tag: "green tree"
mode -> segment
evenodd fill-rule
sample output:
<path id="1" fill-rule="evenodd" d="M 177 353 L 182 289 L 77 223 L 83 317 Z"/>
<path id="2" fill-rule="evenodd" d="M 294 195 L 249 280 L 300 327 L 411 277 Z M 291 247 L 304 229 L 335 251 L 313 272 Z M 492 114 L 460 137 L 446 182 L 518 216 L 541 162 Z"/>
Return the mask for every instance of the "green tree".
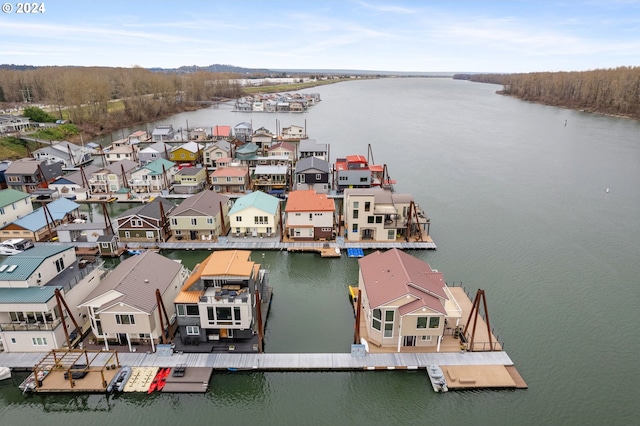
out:
<path id="1" fill-rule="evenodd" d="M 41 123 L 46 122 L 54 122 L 57 120 L 39 107 L 28 107 L 24 109 L 23 114 L 24 116 L 29 118 L 33 121 Z"/>

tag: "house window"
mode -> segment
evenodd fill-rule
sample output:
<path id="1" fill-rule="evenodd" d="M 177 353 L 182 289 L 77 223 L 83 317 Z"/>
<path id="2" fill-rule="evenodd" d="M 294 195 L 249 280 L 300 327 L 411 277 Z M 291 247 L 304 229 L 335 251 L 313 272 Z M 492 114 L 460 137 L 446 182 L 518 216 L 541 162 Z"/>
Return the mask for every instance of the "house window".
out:
<path id="1" fill-rule="evenodd" d="M 218 182 L 218 178 L 217 177 L 213 177 L 213 182 L 216 183 Z"/>
<path id="2" fill-rule="evenodd" d="M 381 224 L 382 222 L 382 216 L 377 216 L 375 217 L 376 221 L 377 224 Z"/>
<path id="3" fill-rule="evenodd" d="M 0 207 L 0 214 L 4 215 L 5 213 L 5 212 L 4 208 Z"/>
<path id="4" fill-rule="evenodd" d="M 154 231 L 146 231 L 146 238 L 149 239 L 154 239 L 155 236 Z"/>
<path id="5" fill-rule="evenodd" d="M 395 238 L 395 230 L 388 230 L 388 235 L 387 239 L 390 240 L 394 240 Z"/>
<path id="6" fill-rule="evenodd" d="M 124 237 L 126 238 L 130 238 L 130 231 L 125 231 L 124 233 Z"/>
<path id="7" fill-rule="evenodd" d="M 266 216 L 255 216 L 254 219 L 254 224 L 267 224 L 268 222 L 268 217 Z"/>
<path id="8" fill-rule="evenodd" d="M 374 223 L 374 216 L 368 216 L 367 219 L 367 223 L 372 224 Z"/>
<path id="9" fill-rule="evenodd" d="M 186 326 L 186 334 L 188 335 L 195 336 L 193 335 L 197 336 L 200 334 L 198 326 Z"/>
<path id="10" fill-rule="evenodd" d="M 225 307 L 217 306 L 216 308 L 215 306 L 216 319 L 218 323 L 223 322 L 231 322 L 232 320 L 232 312 L 231 307 Z"/>
<path id="11" fill-rule="evenodd" d="M 206 221 L 208 225 L 209 224 L 213 224 L 213 218 L 209 217 L 208 217 Z"/>
<path id="12" fill-rule="evenodd" d="M 381 309 L 373 309 L 372 327 L 375 329 L 379 331 L 381 330 L 381 320 L 382 316 Z"/>
<path id="13" fill-rule="evenodd" d="M 141 219 L 132 219 L 131 222 L 131 226 L 134 227 L 141 227 L 143 226 L 142 221 Z"/>
<path id="14" fill-rule="evenodd" d="M 186 316 L 185 305 L 181 304 L 177 304 L 179 305 L 176 305 L 177 315 L 182 317 Z"/>
<path id="15" fill-rule="evenodd" d="M 359 210 L 353 210 L 353 219 L 358 219 L 359 217 Z"/>
<path id="16" fill-rule="evenodd" d="M 115 316 L 116 322 L 117 324 L 124 325 L 133 325 L 135 324 L 135 320 L 134 315 L 128 314 L 116 314 Z"/>
<path id="17" fill-rule="evenodd" d="M 384 337 L 387 338 L 393 337 L 394 323 L 394 311 L 392 310 L 386 310 L 385 312 L 384 333 Z"/>
<path id="18" fill-rule="evenodd" d="M 364 204 L 364 208 L 365 212 L 369 212 L 370 210 L 370 205 L 371 203 L 367 201 Z"/>
<path id="19" fill-rule="evenodd" d="M 177 218 L 171 218 L 171 225 L 175 225 L 173 226 L 177 225 Z"/>
<path id="20" fill-rule="evenodd" d="M 418 317 L 417 320 L 416 328 L 419 329 L 427 329 L 428 317 Z"/>
<path id="21" fill-rule="evenodd" d="M 55 261 L 56 268 L 58 273 L 64 270 L 64 260 L 61 258 L 60 258 Z"/>
<path id="22" fill-rule="evenodd" d="M 354 201 L 353 203 L 353 207 L 354 209 L 358 209 L 359 207 L 359 203 L 358 201 Z"/>
<path id="23" fill-rule="evenodd" d="M 366 177 L 361 177 L 360 180 L 361 183 L 365 183 L 368 182 L 368 178 Z"/>
<path id="24" fill-rule="evenodd" d="M 240 325 L 241 323 L 241 311 L 240 307 L 234 307 L 234 313 L 233 311 L 234 319 L 234 324 L 236 325 Z"/>
<path id="25" fill-rule="evenodd" d="M 242 221 L 242 217 L 240 216 L 236 216 L 236 222 L 240 222 Z"/>
<path id="26" fill-rule="evenodd" d="M 431 337 L 433 336 L 430 335 L 424 335 L 426 336 L 421 336 L 421 340 L 424 341 L 431 341 Z"/>
<path id="27" fill-rule="evenodd" d="M 199 316 L 199 312 L 198 305 L 186 305 L 186 316 Z"/>
<path id="28" fill-rule="evenodd" d="M 184 153 L 182 153 L 181 156 L 182 159 L 186 158 Z"/>
<path id="29" fill-rule="evenodd" d="M 298 183 L 305 183 L 305 175 L 303 174 L 299 174 L 298 177 Z"/>
<path id="30" fill-rule="evenodd" d="M 440 317 L 430 317 L 429 320 L 429 328 L 431 329 L 435 329 L 439 328 L 440 322 Z"/>
<path id="31" fill-rule="evenodd" d="M 243 182 L 243 177 L 241 176 L 239 177 L 238 178 L 238 182 Z"/>
<path id="32" fill-rule="evenodd" d="M 231 178 L 232 177 L 227 177 L 226 179 L 227 183 L 230 183 L 232 181 Z"/>
<path id="33" fill-rule="evenodd" d="M 197 225 L 197 218 L 191 218 L 191 225 L 195 225 L 193 226 Z"/>
<path id="34" fill-rule="evenodd" d="M 353 233 L 357 233 L 358 231 L 358 224 L 353 224 L 352 227 L 352 231 Z"/>
<path id="35" fill-rule="evenodd" d="M 36 337 L 32 338 L 32 342 L 34 346 L 45 346 L 47 345 L 47 341 L 46 338 L 42 337 L 40 337 L 34 338 Z"/>
<path id="36" fill-rule="evenodd" d="M 102 248 L 108 249 L 109 247 L 109 243 L 105 242 L 102 242 L 101 245 Z"/>
<path id="37" fill-rule="evenodd" d="M 316 181 L 320 181 L 322 176 L 320 175 L 322 174 L 316 174 Z"/>

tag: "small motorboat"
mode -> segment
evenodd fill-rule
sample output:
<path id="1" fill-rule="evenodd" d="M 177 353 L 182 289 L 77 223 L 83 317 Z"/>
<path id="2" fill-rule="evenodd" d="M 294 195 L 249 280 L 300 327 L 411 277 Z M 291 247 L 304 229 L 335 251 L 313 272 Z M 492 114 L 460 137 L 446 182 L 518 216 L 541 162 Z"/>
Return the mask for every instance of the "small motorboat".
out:
<path id="1" fill-rule="evenodd" d="M 5 380 L 11 378 L 11 371 L 9 367 L 4 366 L 0 366 L 0 381 L 3 380 Z"/>
<path id="2" fill-rule="evenodd" d="M 0 244 L 0 256 L 10 256 L 21 253 L 23 251 L 12 248 Z"/>
<path id="3" fill-rule="evenodd" d="M 128 249 L 130 250 L 127 250 L 127 253 L 131 255 L 140 255 L 142 252 L 142 250 L 136 249 L 137 250 L 132 249 Z"/>
<path id="4" fill-rule="evenodd" d="M 107 388 L 106 391 L 110 393 L 114 391 L 122 392 L 126 383 L 130 377 L 132 373 L 132 367 L 128 366 L 123 366 L 110 383 Z"/>
<path id="5" fill-rule="evenodd" d="M 447 383 L 442 370 L 438 365 L 427 365 L 427 372 L 433 388 L 435 392 L 447 392 L 448 388 Z"/>

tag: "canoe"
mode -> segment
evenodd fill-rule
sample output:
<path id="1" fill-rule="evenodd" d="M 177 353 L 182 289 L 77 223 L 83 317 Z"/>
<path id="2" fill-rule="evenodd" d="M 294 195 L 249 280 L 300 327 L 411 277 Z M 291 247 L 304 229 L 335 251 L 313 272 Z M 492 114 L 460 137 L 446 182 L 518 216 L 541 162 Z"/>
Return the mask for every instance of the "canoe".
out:
<path id="1" fill-rule="evenodd" d="M 148 390 L 148 394 L 150 394 L 157 390 L 161 390 L 164 386 L 164 384 L 160 385 L 163 380 L 166 381 L 166 377 L 167 377 L 170 371 L 170 368 L 161 368 L 156 375 L 153 380 Z M 158 387 L 161 386 L 160 388 Z"/>

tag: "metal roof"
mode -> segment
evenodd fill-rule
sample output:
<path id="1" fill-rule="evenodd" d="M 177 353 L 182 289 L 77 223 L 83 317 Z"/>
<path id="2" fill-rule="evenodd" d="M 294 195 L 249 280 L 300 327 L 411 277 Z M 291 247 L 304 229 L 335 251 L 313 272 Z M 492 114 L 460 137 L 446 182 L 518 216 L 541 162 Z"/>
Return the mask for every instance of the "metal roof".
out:
<path id="1" fill-rule="evenodd" d="M 26 198 L 28 198 L 31 196 L 29 194 L 24 192 L 9 188 L 10 189 L 5 189 L 0 191 L 0 206 L 3 207 Z"/>
<path id="2" fill-rule="evenodd" d="M 33 212 L 13 222 L 13 224 L 17 225 L 25 229 L 35 232 L 47 226 L 47 219 L 43 208 L 39 208 Z M 60 198 L 46 205 L 54 220 L 61 220 L 69 213 L 79 208 L 80 205 L 66 198 Z"/>
<path id="3" fill-rule="evenodd" d="M 229 215 L 236 214 L 249 207 L 253 207 L 271 214 L 276 214 L 280 203 L 279 199 L 260 191 L 255 191 L 255 192 L 248 194 L 237 199 L 231 210 L 229 211 Z"/>
<path id="4" fill-rule="evenodd" d="M 27 280 L 40 265 L 48 258 L 74 247 L 69 245 L 55 244 L 46 244 L 37 246 L 18 254 L 8 257 L 0 264 L 0 281 L 22 281 Z"/>
<path id="5" fill-rule="evenodd" d="M 55 289 L 62 289 L 62 287 L 52 286 L 44 286 L 42 287 L 10 288 L 0 288 L 0 304 L 25 304 L 46 303 L 55 296 Z"/>

